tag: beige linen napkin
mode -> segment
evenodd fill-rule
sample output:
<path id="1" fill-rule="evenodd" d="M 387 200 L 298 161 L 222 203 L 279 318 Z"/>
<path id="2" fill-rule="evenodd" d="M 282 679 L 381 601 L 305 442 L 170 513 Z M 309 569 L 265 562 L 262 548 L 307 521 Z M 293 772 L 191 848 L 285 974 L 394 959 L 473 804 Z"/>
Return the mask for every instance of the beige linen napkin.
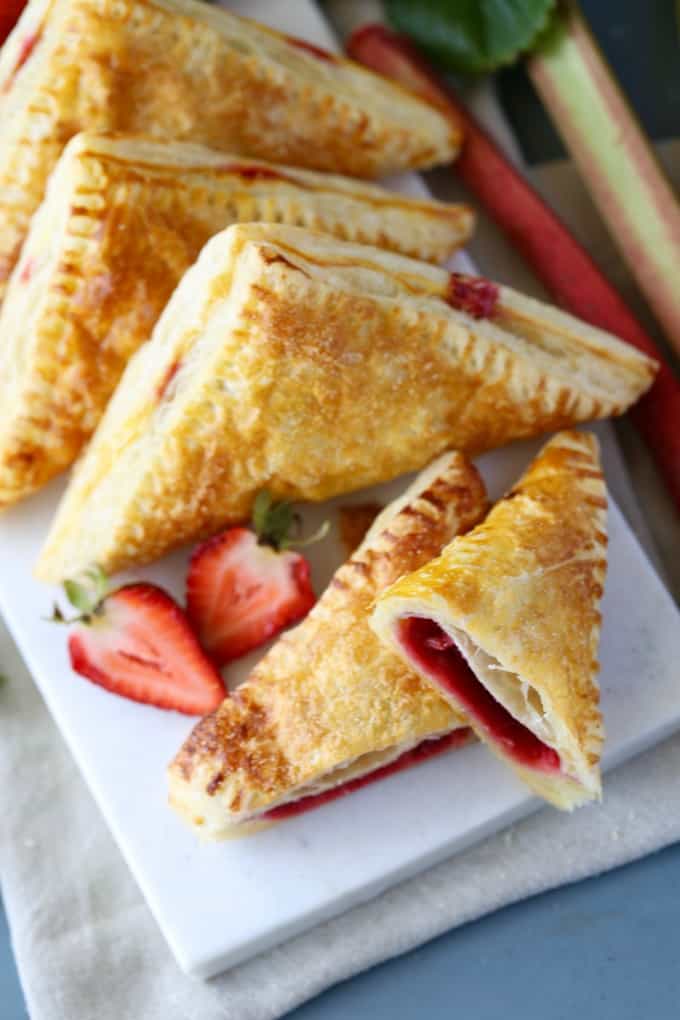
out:
<path id="1" fill-rule="evenodd" d="M 389 957 L 405 951 L 457 925 L 539 891 L 617 866 L 680 838 L 680 735 L 608 776 L 604 805 L 568 817 L 548 809 L 374 900 L 205 984 L 181 974 L 57 731 L 7 637 L 0 637 L 0 658 L 11 679 L 0 695 L 3 738 L 0 748 L 0 787 L 4 792 L 0 874 L 22 984 L 33 1020 L 271 1020 L 336 982 Z"/>
<path id="2" fill-rule="evenodd" d="M 611 868 L 680 839 L 680 735 L 608 776 L 604 804 L 568 817 L 548 809 L 371 901 L 206 984 L 185 976 L 179 970 L 7 633 L 0 629 L 0 670 L 10 678 L 0 693 L 0 788 L 3 792 L 3 819 L 0 840 L 0 876 L 22 984 L 33 1020 L 120 1020 L 127 1017 L 148 1020 L 270 1020 L 342 979 L 476 917 L 536 892 Z M 472 250 L 480 265 L 510 282 L 525 283 L 525 278 L 511 271 L 506 250 L 486 224 Z M 557 181 L 558 199 L 569 198 L 569 208 L 560 209 L 568 219 L 572 207 L 584 210 L 584 197 L 568 167 L 543 170 L 539 180 L 548 189 Z M 677 543 L 678 533 L 670 515 L 654 517 L 657 535 Z M 614 492 L 634 526 L 645 528 L 625 491 Z M 653 480 L 634 463 L 633 478 L 643 480 L 646 505 Z M 664 497 L 654 490 L 655 505 L 664 510 Z M 584 216 L 582 226 L 593 228 L 595 217 Z"/>

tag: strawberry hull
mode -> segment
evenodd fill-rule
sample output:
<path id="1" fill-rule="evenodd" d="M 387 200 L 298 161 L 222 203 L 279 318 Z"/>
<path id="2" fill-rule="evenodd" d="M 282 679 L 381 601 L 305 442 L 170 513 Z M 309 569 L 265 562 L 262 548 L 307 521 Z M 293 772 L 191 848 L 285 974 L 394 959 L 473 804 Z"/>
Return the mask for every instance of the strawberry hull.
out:
<path id="1" fill-rule="evenodd" d="M 619 337 L 660 362 L 659 374 L 649 391 L 629 413 L 646 444 L 676 504 L 680 509 L 680 385 L 658 348 L 587 253 L 562 222 L 506 158 L 498 147 L 462 106 L 448 88 L 443 87 L 411 43 L 380 25 L 367 25 L 353 34 L 348 43 L 348 53 L 355 59 L 412 89 L 445 111 L 464 133 L 464 145 L 452 170 L 476 196 L 560 307 Z"/>

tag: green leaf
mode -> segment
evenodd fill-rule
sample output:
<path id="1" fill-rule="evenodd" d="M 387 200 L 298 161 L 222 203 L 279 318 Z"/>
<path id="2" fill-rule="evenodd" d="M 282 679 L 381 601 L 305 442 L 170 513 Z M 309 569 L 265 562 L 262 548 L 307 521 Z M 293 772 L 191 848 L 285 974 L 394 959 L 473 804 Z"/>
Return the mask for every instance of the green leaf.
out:
<path id="1" fill-rule="evenodd" d="M 66 623 L 67 621 L 59 605 L 55 601 L 53 604 L 53 612 L 51 617 L 43 617 L 47 622 L 60 623 Z"/>
<path id="2" fill-rule="evenodd" d="M 491 71 L 512 62 L 521 54 L 529 49 L 546 27 L 557 0 L 385 0 L 386 13 L 397 30 L 411 36 L 431 58 L 449 70 L 475 73 Z"/>
<path id="3" fill-rule="evenodd" d="M 257 495 L 254 505 L 252 519 L 254 529 L 258 538 L 261 543 L 271 545 L 274 549 L 279 550 L 286 546 L 292 528 L 296 518 L 292 505 L 288 501 L 275 502 L 268 491 L 264 490 Z"/>
<path id="4" fill-rule="evenodd" d="M 93 598 L 91 590 L 85 586 L 74 580 L 66 580 L 63 585 L 65 593 L 70 603 L 77 609 L 84 613 L 88 613 L 92 611 L 96 602 Z"/>
<path id="5" fill-rule="evenodd" d="M 67 579 L 63 585 L 65 593 L 70 603 L 84 615 L 90 615 L 95 611 L 107 593 L 108 587 L 108 577 L 98 565 L 93 565 L 81 573 L 78 579 Z"/>
<path id="6" fill-rule="evenodd" d="M 1 688 L 8 684 L 9 681 L 7 675 L 0 673 L 0 688 Z"/>
<path id="7" fill-rule="evenodd" d="M 262 490 L 258 494 L 255 500 L 252 513 L 252 523 L 254 529 L 259 538 L 264 533 L 266 526 L 268 515 L 272 502 L 271 494 L 266 490 Z"/>
<path id="8" fill-rule="evenodd" d="M 107 575 L 99 565 L 95 564 L 85 570 L 83 576 L 89 583 L 92 588 L 92 596 L 95 600 L 95 605 L 99 603 L 106 595 L 109 589 L 109 583 Z"/>
<path id="9" fill-rule="evenodd" d="M 322 540 L 328 532 L 330 526 L 329 522 L 324 522 L 314 535 L 304 540 L 293 534 L 294 529 L 298 536 L 302 522 L 299 514 L 295 512 L 292 503 L 285 501 L 275 502 L 268 490 L 262 490 L 255 499 L 252 516 L 253 527 L 260 543 L 269 545 L 278 551 L 294 547 L 301 548 Z"/>

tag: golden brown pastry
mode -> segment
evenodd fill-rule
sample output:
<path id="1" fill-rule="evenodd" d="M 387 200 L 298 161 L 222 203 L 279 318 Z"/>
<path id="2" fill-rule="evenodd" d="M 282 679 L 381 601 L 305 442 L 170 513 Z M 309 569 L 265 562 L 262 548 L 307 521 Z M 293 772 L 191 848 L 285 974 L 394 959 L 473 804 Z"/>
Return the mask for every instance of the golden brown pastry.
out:
<path id="1" fill-rule="evenodd" d="M 51 179 L 45 202 L 36 214 L 0 314 L 0 504 L 9 504 L 27 495 L 72 463 L 98 422 L 131 354 L 145 341 L 178 282 L 212 235 L 238 220 L 264 220 L 303 224 L 343 238 L 379 244 L 429 259 L 443 260 L 469 235 L 473 217 L 467 207 L 413 200 L 356 180 L 270 164 L 185 143 L 155 143 L 136 138 L 78 135 L 69 143 Z"/>
<path id="2" fill-rule="evenodd" d="M 394 584 L 379 597 L 371 622 L 376 634 L 468 718 L 479 737 L 524 780 L 533 791 L 565 810 L 601 796 L 599 763 L 603 734 L 597 679 L 600 608 L 607 564 L 606 493 L 594 435 L 565 431 L 549 441 L 513 489 L 491 511 L 485 520 L 466 536 L 454 540 L 439 557 Z"/>
<path id="3" fill-rule="evenodd" d="M 80 130 L 124 132 L 168 140 L 189 140 L 229 151 L 322 170 L 370 177 L 451 160 L 459 148 L 459 130 L 431 105 L 367 69 L 208 4 L 191 0 L 32 0 L 0 54 L 0 298 L 33 214 L 42 198 L 48 176 L 67 141 Z"/>
<path id="4" fill-rule="evenodd" d="M 367 619 L 375 595 L 402 574 L 428 561 L 455 535 L 475 525 L 487 509 L 483 484 L 474 468 L 458 453 L 446 453 L 424 470 L 403 496 L 381 512 L 352 558 L 339 569 L 315 607 L 298 627 L 284 635 L 258 664 L 245 683 L 214 712 L 197 725 L 169 768 L 170 803 L 203 836 L 214 838 L 245 833 L 264 823 L 306 810 L 364 784 L 369 773 L 373 779 L 470 740 L 470 731 L 430 684 L 422 680 L 370 632 Z"/>
<path id="5" fill-rule="evenodd" d="M 654 364 L 631 347 L 554 309 L 477 278 L 462 277 L 405 257 L 291 227 L 250 224 L 234 226 L 211 240 L 175 292 L 149 342 L 135 354 L 67 490 L 37 569 L 43 579 L 61 580 L 96 562 L 108 572 L 157 558 L 171 548 L 247 518 L 257 492 L 266 487 L 278 498 L 321 500 L 417 469 L 448 446 L 474 453 L 574 422 L 624 411 L 651 382 Z"/>

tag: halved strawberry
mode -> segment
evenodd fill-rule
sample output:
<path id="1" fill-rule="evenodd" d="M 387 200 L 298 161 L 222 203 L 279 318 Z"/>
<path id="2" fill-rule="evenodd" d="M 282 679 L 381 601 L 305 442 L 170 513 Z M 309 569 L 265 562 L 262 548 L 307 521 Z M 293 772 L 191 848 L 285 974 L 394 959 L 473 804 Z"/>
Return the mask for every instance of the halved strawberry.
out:
<path id="1" fill-rule="evenodd" d="M 203 645 L 218 665 L 223 665 L 254 649 L 306 615 L 317 600 L 311 585 L 309 564 L 301 554 L 285 547 L 291 543 L 287 535 L 295 517 L 288 503 L 273 503 L 267 493 L 262 493 L 256 502 L 253 518 L 255 531 L 242 527 L 233 528 L 208 540 L 195 550 L 191 559 L 187 580 L 187 613 Z"/>
<path id="2" fill-rule="evenodd" d="M 165 591 L 150 583 L 129 584 L 94 600 L 82 586 L 70 581 L 66 589 L 70 599 L 83 611 L 70 635 L 68 644 L 72 667 L 77 672 L 110 691 L 136 701 L 192 715 L 204 715 L 215 709 L 226 695 L 224 684 L 215 666 L 204 653 L 183 611 Z M 55 609 L 55 620 L 64 621 L 60 611 Z"/>

